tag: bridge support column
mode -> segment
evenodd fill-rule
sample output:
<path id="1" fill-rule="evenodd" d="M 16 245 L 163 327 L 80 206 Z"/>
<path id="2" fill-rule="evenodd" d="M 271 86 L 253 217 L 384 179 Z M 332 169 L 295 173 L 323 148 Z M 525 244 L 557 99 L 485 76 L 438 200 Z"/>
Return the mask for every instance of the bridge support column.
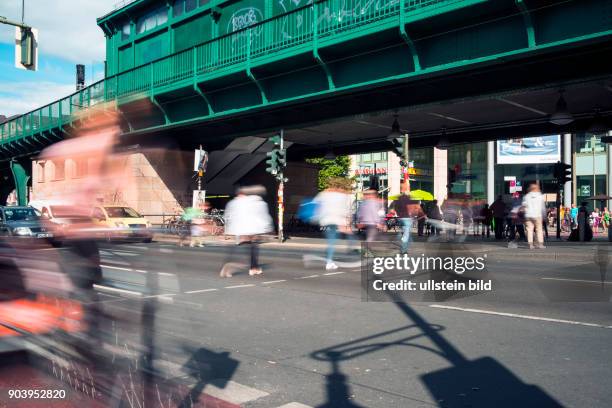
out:
<path id="1" fill-rule="evenodd" d="M 15 187 L 17 198 L 18 205 L 22 206 L 27 204 L 28 182 L 30 177 L 24 168 L 20 163 L 11 160 L 10 165 L 11 171 L 14 179 Z"/>
<path id="2" fill-rule="evenodd" d="M 487 203 L 490 204 L 495 200 L 495 183 L 494 174 L 495 152 L 495 142 L 490 140 L 487 144 L 487 173 L 486 178 L 487 186 L 486 190 L 487 196 Z"/>
<path id="3" fill-rule="evenodd" d="M 448 176 L 448 159 L 447 150 L 444 150 L 434 147 L 433 154 L 433 191 L 434 197 L 438 200 L 438 204 L 442 204 L 448 194 L 448 190 L 447 186 L 448 182 L 447 178 Z"/>
<path id="4" fill-rule="evenodd" d="M 608 144 L 607 147 L 607 190 L 606 194 L 609 196 L 612 196 L 612 144 Z M 612 200 L 608 200 L 608 210 L 610 211 L 612 208 Z M 612 136 L 612 132 L 608 132 L 608 135 Z"/>
<path id="5" fill-rule="evenodd" d="M 572 165 L 572 139 L 571 134 L 563 134 L 563 162 L 567 164 Z M 572 183 L 573 182 L 569 181 L 564 184 L 563 189 L 564 196 L 563 201 L 564 207 L 570 207 L 573 199 L 572 187 Z M 575 169 L 572 170 L 575 172 Z"/>

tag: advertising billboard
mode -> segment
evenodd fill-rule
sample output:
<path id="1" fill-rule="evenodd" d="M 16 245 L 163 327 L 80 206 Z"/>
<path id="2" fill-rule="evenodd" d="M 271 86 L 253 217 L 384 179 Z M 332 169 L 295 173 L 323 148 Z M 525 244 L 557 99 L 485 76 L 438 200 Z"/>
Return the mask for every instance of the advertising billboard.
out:
<path id="1" fill-rule="evenodd" d="M 497 141 L 497 164 L 503 164 L 554 163 L 560 160 L 561 147 L 560 144 L 560 135 L 550 135 L 546 136 L 542 136 L 526 138 L 516 138 Z"/>

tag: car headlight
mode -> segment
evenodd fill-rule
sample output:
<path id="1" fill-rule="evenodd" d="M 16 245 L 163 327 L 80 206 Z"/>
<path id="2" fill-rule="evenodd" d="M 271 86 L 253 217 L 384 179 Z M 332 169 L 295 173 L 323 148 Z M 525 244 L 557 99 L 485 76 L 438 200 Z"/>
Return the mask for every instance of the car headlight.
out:
<path id="1" fill-rule="evenodd" d="M 27 236 L 32 235 L 30 228 L 26 227 L 18 227 L 14 229 L 13 232 L 16 235 L 23 236 Z"/>

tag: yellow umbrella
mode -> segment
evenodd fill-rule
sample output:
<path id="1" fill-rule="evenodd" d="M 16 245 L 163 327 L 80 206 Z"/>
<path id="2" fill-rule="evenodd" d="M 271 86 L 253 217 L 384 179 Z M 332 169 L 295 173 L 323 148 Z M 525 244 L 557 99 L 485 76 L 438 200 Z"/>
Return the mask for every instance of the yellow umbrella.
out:
<path id="1" fill-rule="evenodd" d="M 411 192 L 410 190 L 410 195 L 411 199 L 415 200 L 426 201 L 432 201 L 434 198 L 432 194 L 426 191 L 422 190 L 412 190 Z"/>

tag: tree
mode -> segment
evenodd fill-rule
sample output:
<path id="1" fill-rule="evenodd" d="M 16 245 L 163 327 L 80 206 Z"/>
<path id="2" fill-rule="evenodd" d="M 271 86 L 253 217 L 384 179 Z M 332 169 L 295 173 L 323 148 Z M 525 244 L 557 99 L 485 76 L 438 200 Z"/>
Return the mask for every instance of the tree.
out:
<path id="1" fill-rule="evenodd" d="M 320 167 L 318 174 L 318 189 L 323 190 L 328 187 L 329 180 L 333 178 L 343 178 L 350 182 L 349 174 L 350 166 L 350 157 L 345 155 L 343 156 L 338 156 L 334 159 L 316 158 L 306 159 L 306 163 L 314 164 Z"/>

